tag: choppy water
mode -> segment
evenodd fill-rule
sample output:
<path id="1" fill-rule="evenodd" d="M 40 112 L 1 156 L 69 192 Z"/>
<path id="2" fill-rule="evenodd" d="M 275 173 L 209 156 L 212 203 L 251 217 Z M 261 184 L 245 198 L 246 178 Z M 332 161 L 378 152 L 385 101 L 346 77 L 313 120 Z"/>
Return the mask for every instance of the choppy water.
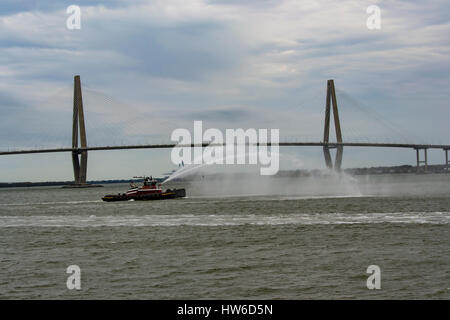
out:
<path id="1" fill-rule="evenodd" d="M 99 199 L 103 194 L 122 192 L 127 185 L 116 185 L 93 189 L 75 190 L 56 188 L 0 189 L 0 298 L 63 298 L 84 299 L 89 298 L 188 299 L 242 299 L 393 298 L 397 299 L 410 298 L 450 299 L 450 175 L 401 175 L 395 176 L 362 177 L 348 181 L 320 181 L 313 186 L 310 180 L 295 182 L 297 187 L 290 195 L 266 195 L 240 196 L 219 196 L 201 181 L 188 187 L 189 198 L 163 201 L 104 203 Z M 382 290 L 367 290 L 367 266 L 375 264 L 381 267 Z M 75 264 L 81 267 L 81 290 L 68 290 L 66 268 Z M 280 180 L 270 184 L 269 190 L 275 190 L 287 181 Z"/>

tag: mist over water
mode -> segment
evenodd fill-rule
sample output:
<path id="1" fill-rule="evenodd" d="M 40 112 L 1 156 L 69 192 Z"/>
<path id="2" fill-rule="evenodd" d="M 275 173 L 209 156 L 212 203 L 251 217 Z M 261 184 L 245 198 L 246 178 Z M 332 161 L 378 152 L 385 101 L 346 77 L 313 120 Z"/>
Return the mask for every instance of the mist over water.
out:
<path id="1" fill-rule="evenodd" d="M 222 175 L 210 175 L 206 173 L 193 177 L 192 180 L 186 179 L 185 183 L 188 188 L 188 194 L 192 196 L 249 196 L 253 195 L 280 196 L 315 197 L 352 197 L 385 196 L 395 197 L 400 196 L 446 195 L 450 195 L 450 179 L 445 175 L 423 177 L 423 181 L 418 183 L 419 176 L 408 174 L 397 174 L 393 177 L 388 175 L 352 176 L 345 173 L 338 173 L 327 170 L 309 172 L 307 176 L 280 177 L 276 176 L 262 176 L 255 174 L 230 173 Z"/>
<path id="2" fill-rule="evenodd" d="M 284 154 L 280 154 L 280 168 L 278 174 L 265 176 L 260 174 L 260 165 L 225 165 L 192 164 L 179 168 L 163 182 L 164 187 L 175 182 L 186 187 L 188 195 L 199 197 L 260 196 L 287 196 L 310 197 L 338 197 L 387 196 L 422 195 L 427 194 L 450 194 L 449 180 L 447 175 L 432 176 L 428 175 L 420 176 L 413 174 L 376 175 L 350 175 L 344 171 L 338 172 L 328 169 L 316 170 L 308 170 L 298 158 Z"/>
<path id="3" fill-rule="evenodd" d="M 312 174 L 308 176 L 296 177 L 288 177 L 260 176 L 259 174 L 239 173 L 230 173 L 217 176 L 210 176 L 206 173 L 202 174 L 199 180 L 189 181 L 190 194 L 197 196 L 247 196 L 254 195 L 258 196 L 262 195 L 306 196 L 362 196 L 356 180 L 345 174 L 337 174 L 330 171 L 324 171 L 324 172 Z"/>
<path id="4" fill-rule="evenodd" d="M 205 164 L 190 164 L 180 168 L 169 176 L 163 183 L 164 184 L 174 181 L 181 181 L 188 184 L 189 195 L 200 196 L 240 196 L 263 195 L 332 196 L 361 196 L 357 180 L 353 177 L 343 172 L 338 173 L 329 169 L 309 171 L 303 167 L 303 162 L 297 158 L 286 154 L 276 154 L 272 153 L 271 156 L 277 156 L 280 160 L 279 175 L 261 175 L 261 165 Z M 297 170 L 303 169 L 304 174 L 299 175 L 294 172 L 286 172 L 286 170 Z M 248 153 L 237 156 L 245 159 L 249 157 Z"/>

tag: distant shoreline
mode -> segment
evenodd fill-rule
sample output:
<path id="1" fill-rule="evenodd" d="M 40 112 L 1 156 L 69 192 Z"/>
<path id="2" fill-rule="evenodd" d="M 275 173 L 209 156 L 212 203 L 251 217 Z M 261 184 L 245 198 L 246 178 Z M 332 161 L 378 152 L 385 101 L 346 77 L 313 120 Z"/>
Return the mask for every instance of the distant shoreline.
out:
<path id="1" fill-rule="evenodd" d="M 416 166 L 408 165 L 401 165 L 399 166 L 390 166 L 376 167 L 343 169 L 344 172 L 351 175 L 369 175 L 392 174 L 403 174 L 407 173 L 416 174 Z M 73 184 L 73 181 L 50 181 L 46 182 L 0 182 L 0 188 L 30 187 L 51 186 L 61 186 Z M 281 170 L 274 176 L 279 178 L 288 177 L 296 177 L 307 176 L 322 171 L 317 169 L 315 170 Z M 98 180 L 88 181 L 89 184 L 111 184 L 128 183 L 132 180 L 139 183 L 142 180 L 128 179 L 113 179 L 111 180 Z M 428 165 L 427 173 L 446 173 L 446 169 L 445 165 Z M 155 178 L 160 182 L 164 181 L 164 178 Z M 193 174 L 194 177 L 197 174 Z M 421 167 L 422 171 L 423 167 Z"/>

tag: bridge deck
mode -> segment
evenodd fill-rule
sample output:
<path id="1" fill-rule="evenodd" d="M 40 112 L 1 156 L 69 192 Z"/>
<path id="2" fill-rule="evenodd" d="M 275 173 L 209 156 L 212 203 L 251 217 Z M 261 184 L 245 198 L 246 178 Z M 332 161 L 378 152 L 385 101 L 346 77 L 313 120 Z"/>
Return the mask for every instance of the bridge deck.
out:
<path id="1" fill-rule="evenodd" d="M 72 152 L 92 151 L 111 150 L 143 149 L 162 149 L 178 147 L 199 147 L 199 144 L 182 145 L 174 144 L 150 144 L 146 145 L 135 145 L 113 146 L 100 146 L 90 147 L 68 148 L 38 149 L 4 151 L 0 151 L 0 155 L 28 154 L 41 153 Z M 317 146 L 335 148 L 340 146 L 345 147 L 373 147 L 396 148 L 427 149 L 437 149 L 450 150 L 450 145 L 420 144 L 410 144 L 388 143 L 355 143 L 351 142 L 337 143 L 309 142 L 281 142 L 277 145 L 281 147 L 298 146 Z M 213 144 L 203 143 L 201 147 L 212 146 L 220 146 L 225 144 Z M 271 143 L 267 143 L 268 147 L 272 145 Z"/>

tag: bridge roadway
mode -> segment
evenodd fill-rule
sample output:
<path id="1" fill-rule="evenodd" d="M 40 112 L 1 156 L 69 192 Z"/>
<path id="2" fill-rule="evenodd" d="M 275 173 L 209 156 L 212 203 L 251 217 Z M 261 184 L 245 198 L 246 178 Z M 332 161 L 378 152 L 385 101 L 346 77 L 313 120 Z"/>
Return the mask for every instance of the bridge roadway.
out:
<path id="1" fill-rule="evenodd" d="M 189 144 L 185 145 L 171 144 L 148 144 L 144 145 L 133 145 L 111 146 L 98 146 L 71 148 L 36 149 L 32 149 L 0 151 L 0 155 L 28 154 L 43 153 L 70 152 L 75 152 L 80 153 L 84 151 L 118 150 L 137 149 L 164 149 L 178 147 L 200 147 L 200 144 Z M 317 146 L 333 148 L 342 147 L 373 147 L 396 148 L 408 148 L 418 150 L 425 149 L 442 149 L 445 151 L 450 150 L 450 145 L 422 144 L 383 143 L 359 143 L 351 142 L 335 143 L 313 142 L 281 142 L 276 145 L 281 147 L 300 146 Z M 203 143 L 201 147 L 212 146 L 223 146 L 226 144 L 213 144 Z M 268 143 L 264 145 L 271 146 L 272 144 Z M 260 145 L 258 142 L 256 146 Z"/>

